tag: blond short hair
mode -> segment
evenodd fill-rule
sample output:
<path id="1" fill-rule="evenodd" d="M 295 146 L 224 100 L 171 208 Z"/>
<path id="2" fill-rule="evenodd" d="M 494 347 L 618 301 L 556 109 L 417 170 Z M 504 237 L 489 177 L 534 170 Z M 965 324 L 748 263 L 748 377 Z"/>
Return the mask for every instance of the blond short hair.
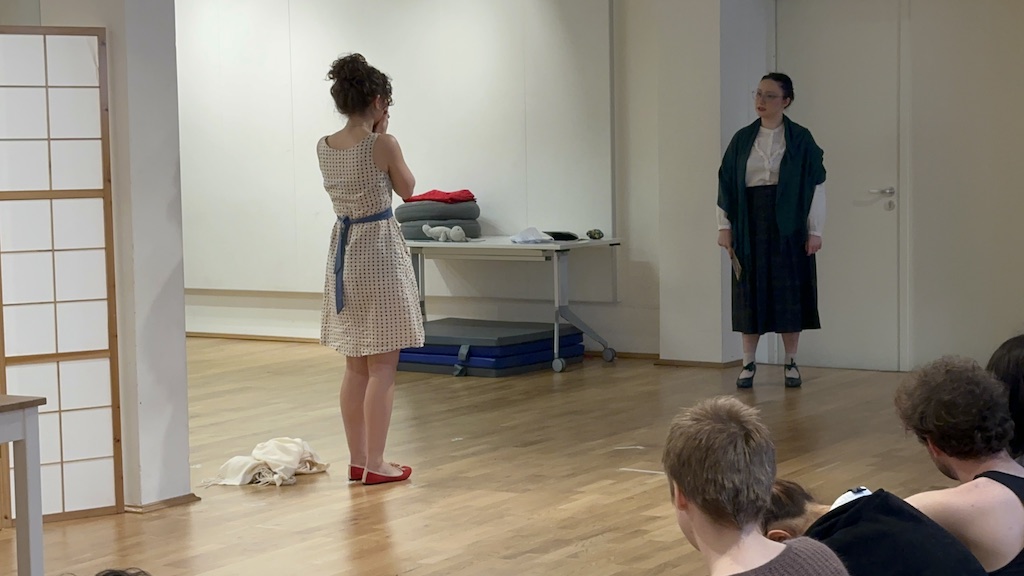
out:
<path id="1" fill-rule="evenodd" d="M 721 396 L 702 401 L 682 411 L 673 421 L 669 430 L 662 461 L 667 475 L 689 501 L 720 525 L 740 528 L 761 521 L 769 505 L 776 472 L 775 449 L 768 430 L 761 422 L 757 410 L 732 397 Z"/>

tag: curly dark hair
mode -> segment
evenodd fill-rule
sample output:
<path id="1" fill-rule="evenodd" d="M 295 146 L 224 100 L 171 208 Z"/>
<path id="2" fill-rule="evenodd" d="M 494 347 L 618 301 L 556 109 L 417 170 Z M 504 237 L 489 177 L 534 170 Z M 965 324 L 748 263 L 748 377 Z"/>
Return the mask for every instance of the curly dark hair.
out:
<path id="1" fill-rule="evenodd" d="M 371 66 L 361 54 L 355 53 L 335 59 L 326 77 L 333 82 L 330 92 L 338 111 L 342 114 L 348 116 L 365 112 L 377 97 L 381 97 L 385 106 L 392 105 L 392 88 L 390 78 L 375 67 Z"/>
<path id="2" fill-rule="evenodd" d="M 930 440 L 939 450 L 951 457 L 966 460 L 983 458 L 997 454 L 1007 449 L 1014 432 L 1014 424 L 1008 407 L 1006 387 L 974 360 L 955 356 L 946 356 L 921 368 L 897 388 L 894 401 L 897 413 L 907 431 L 911 431 L 923 442 Z"/>
<path id="3" fill-rule="evenodd" d="M 993 354 L 986 368 L 1007 386 L 1009 395 L 1008 402 L 1010 413 L 1015 425 L 1015 434 L 1010 443 L 1009 451 L 1012 456 L 1017 458 L 1024 454 L 1024 335 L 1019 335 L 1004 342 Z"/>

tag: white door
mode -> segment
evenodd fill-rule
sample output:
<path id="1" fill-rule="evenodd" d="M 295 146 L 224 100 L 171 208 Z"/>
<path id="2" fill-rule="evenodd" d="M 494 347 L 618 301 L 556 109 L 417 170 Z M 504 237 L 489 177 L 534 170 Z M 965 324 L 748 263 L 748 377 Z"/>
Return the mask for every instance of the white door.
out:
<path id="1" fill-rule="evenodd" d="M 899 370 L 899 89 L 899 52 L 900 0 L 777 0 L 777 69 L 793 77 L 796 98 L 788 113 L 792 119 L 808 128 L 825 152 L 827 213 L 822 250 L 818 256 L 818 288 L 822 330 L 806 332 L 801 338 L 798 362 L 806 366 L 883 370 Z"/>

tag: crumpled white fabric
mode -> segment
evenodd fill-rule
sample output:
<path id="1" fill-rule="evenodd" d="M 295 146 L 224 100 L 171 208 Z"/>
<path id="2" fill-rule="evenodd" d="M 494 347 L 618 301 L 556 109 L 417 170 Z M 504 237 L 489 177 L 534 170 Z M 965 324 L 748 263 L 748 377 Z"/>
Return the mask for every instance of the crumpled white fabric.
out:
<path id="1" fill-rule="evenodd" d="M 540 231 L 534 227 L 530 227 L 509 238 L 514 243 L 522 244 L 537 243 L 545 243 L 553 241 L 553 237 Z"/>
<path id="2" fill-rule="evenodd" d="M 329 467 L 329 463 L 322 462 L 314 450 L 303 439 L 282 437 L 272 439 L 257 445 L 249 456 L 235 456 L 222 465 L 216 478 L 205 480 L 200 486 L 207 487 L 214 485 L 234 485 L 238 486 L 252 484 L 267 486 L 272 484 L 278 486 L 295 484 L 297 474 L 312 474 L 326 471 Z"/>

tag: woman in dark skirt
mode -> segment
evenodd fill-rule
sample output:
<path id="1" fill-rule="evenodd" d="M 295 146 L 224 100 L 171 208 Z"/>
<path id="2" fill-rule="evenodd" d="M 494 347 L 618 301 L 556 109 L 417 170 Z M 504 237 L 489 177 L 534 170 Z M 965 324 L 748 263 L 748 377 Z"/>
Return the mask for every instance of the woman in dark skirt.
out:
<path id="1" fill-rule="evenodd" d="M 743 335 L 743 369 L 736 383 L 739 388 L 751 388 L 756 371 L 755 354 L 760 336 L 769 333 L 781 333 L 786 351 L 785 382 L 786 387 L 798 387 L 803 383 L 796 362 L 800 332 L 820 328 L 817 299 L 815 254 L 820 250 L 825 208 L 823 152 L 807 129 L 789 119 L 784 112 L 794 99 L 793 81 L 785 74 L 772 73 L 763 77 L 754 96 L 758 120 L 735 133 L 725 153 L 719 173 L 718 213 L 720 243 L 739 264 L 739 279 L 733 274 L 732 299 L 733 329 Z"/>

